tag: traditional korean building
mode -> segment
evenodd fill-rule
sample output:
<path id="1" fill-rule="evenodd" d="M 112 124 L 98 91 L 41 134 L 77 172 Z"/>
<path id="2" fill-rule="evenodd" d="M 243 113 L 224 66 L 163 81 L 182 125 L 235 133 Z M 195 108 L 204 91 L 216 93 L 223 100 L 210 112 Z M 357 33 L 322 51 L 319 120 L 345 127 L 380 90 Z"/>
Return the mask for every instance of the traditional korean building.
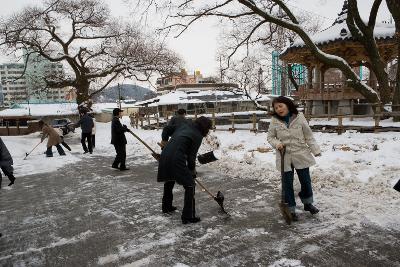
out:
<path id="1" fill-rule="evenodd" d="M 287 48 L 280 55 L 280 59 L 286 63 L 305 65 L 307 72 L 307 80 L 305 84 L 300 85 L 297 93 L 300 100 L 304 102 L 306 107 L 306 112 L 313 114 L 367 114 L 372 112 L 371 106 L 365 105 L 365 98 L 359 93 L 347 85 L 346 78 L 338 69 L 330 68 L 326 66 L 313 56 L 311 52 L 305 45 L 301 39 L 297 39 Z M 369 70 L 370 63 L 366 52 L 362 44 L 353 39 L 346 22 L 347 14 L 347 1 L 345 1 L 342 9 L 337 18 L 331 26 L 311 37 L 314 42 L 323 52 L 342 57 L 346 60 L 369 86 L 375 89 L 378 87 L 377 81 L 373 72 Z M 397 45 L 395 37 L 395 25 L 390 23 L 376 23 L 374 35 L 380 54 L 389 68 L 397 56 Z M 390 85 L 394 87 L 393 81 Z"/>

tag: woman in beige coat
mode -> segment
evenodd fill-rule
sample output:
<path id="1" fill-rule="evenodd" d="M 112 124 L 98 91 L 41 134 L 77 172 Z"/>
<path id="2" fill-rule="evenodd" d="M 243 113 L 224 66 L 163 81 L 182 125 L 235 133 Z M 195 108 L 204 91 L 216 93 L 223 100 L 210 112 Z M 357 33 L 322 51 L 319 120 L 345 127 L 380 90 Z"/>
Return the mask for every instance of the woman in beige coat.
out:
<path id="1" fill-rule="evenodd" d="M 277 150 L 276 157 L 276 166 L 279 171 L 281 168 L 281 155 L 277 152 L 285 147 L 284 166 L 284 180 L 285 202 L 287 203 L 292 214 L 293 220 L 298 220 L 295 210 L 296 205 L 293 187 L 294 168 L 296 170 L 301 186 L 301 190 L 298 195 L 304 205 L 304 210 L 309 211 L 312 215 L 320 212 L 316 207 L 312 205 L 313 201 L 313 195 L 309 167 L 315 164 L 315 160 L 313 156 L 321 156 L 320 149 L 303 114 L 298 112 L 296 105 L 288 98 L 281 96 L 273 100 L 272 104 L 274 110 L 268 132 L 268 142 Z"/>
<path id="2" fill-rule="evenodd" d="M 41 136 L 42 143 L 47 136 L 48 138 L 46 154 L 47 157 L 53 157 L 52 146 L 56 146 L 58 152 L 61 156 L 65 156 L 66 155 L 63 149 L 60 144 L 62 141 L 62 139 L 54 128 L 45 123 L 41 120 L 40 122 L 39 120 L 39 126 L 42 130 L 42 138 Z"/>

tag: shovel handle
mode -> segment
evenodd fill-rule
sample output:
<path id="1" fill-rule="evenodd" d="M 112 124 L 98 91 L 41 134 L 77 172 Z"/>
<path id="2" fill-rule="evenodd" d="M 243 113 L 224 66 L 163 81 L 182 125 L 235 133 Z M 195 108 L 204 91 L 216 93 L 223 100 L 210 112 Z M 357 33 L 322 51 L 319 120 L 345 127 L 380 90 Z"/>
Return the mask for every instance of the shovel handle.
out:
<path id="1" fill-rule="evenodd" d="M 215 196 L 201 183 L 201 182 L 195 178 L 193 179 L 197 182 L 196 183 L 200 185 L 200 187 L 202 187 L 214 200 Z"/>
<path id="2" fill-rule="evenodd" d="M 138 136 L 129 129 L 128 129 L 131 134 L 136 138 L 152 152 L 152 153 L 157 154 L 153 149 Z"/>
<path id="3" fill-rule="evenodd" d="M 24 153 L 27 155 L 24 157 L 24 161 L 38 146 L 43 142 L 42 140 L 36 145 L 35 146 L 29 153 Z M 47 138 L 47 135 L 46 136 Z"/>

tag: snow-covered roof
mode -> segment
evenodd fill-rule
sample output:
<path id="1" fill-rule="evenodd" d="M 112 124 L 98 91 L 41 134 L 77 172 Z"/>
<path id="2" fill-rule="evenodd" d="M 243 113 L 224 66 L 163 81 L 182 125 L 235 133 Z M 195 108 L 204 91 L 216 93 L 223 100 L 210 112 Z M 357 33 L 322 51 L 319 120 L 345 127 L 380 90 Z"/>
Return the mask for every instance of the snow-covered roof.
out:
<path id="1" fill-rule="evenodd" d="M 339 14 L 333 25 L 311 36 L 311 40 L 317 45 L 322 45 L 337 41 L 350 40 L 352 39 L 352 34 L 351 34 L 346 22 L 347 16 L 347 3 L 345 2 L 343 9 Z M 394 38 L 395 34 L 395 25 L 391 23 L 376 23 L 374 30 L 374 37 L 377 39 L 389 39 Z M 301 38 L 296 38 L 294 42 L 283 50 L 281 54 L 282 55 L 292 48 L 298 48 L 306 46 L 304 42 Z"/>
<path id="2" fill-rule="evenodd" d="M 173 91 L 166 94 L 162 95 L 156 97 L 145 101 L 137 102 L 136 105 L 141 106 L 147 105 L 150 107 L 187 103 L 192 103 L 219 102 L 229 102 L 248 101 L 252 101 L 247 96 L 241 93 L 232 91 L 220 90 L 188 90 L 186 91 Z M 257 97 L 257 101 L 266 101 L 270 100 L 270 96 L 263 94 L 261 95 L 253 94 L 251 96 L 253 99 Z"/>
<path id="3" fill-rule="evenodd" d="M 39 117 L 43 116 L 64 115 L 71 115 L 78 114 L 77 103 L 54 103 L 52 104 L 20 104 L 16 105 L 12 108 L 7 109 L 0 111 L 0 117 L 15 117 L 28 116 Z M 118 103 L 94 103 L 92 107 L 93 112 L 98 113 L 102 112 L 103 109 L 112 108 L 118 107 Z M 136 107 L 138 106 L 135 104 L 127 104 L 122 102 L 121 104 L 121 108 Z"/>
<path id="4" fill-rule="evenodd" d="M 52 104 L 18 104 L 13 108 L 7 109 L 0 111 L 0 117 L 15 116 L 31 116 L 36 117 L 54 115 L 67 115 L 78 114 L 77 105 L 76 103 L 56 103 Z"/>

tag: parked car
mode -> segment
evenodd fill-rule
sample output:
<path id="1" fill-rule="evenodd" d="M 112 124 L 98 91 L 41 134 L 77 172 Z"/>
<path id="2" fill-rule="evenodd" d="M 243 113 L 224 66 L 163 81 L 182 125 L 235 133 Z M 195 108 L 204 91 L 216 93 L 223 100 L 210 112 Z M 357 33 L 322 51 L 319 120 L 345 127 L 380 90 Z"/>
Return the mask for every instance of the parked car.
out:
<path id="1" fill-rule="evenodd" d="M 63 131 L 63 135 L 65 135 L 69 133 L 70 132 L 75 132 L 75 129 L 74 124 L 70 119 L 66 118 L 63 118 L 59 119 L 54 119 L 52 122 L 52 127 L 55 128 L 59 128 Z"/>

